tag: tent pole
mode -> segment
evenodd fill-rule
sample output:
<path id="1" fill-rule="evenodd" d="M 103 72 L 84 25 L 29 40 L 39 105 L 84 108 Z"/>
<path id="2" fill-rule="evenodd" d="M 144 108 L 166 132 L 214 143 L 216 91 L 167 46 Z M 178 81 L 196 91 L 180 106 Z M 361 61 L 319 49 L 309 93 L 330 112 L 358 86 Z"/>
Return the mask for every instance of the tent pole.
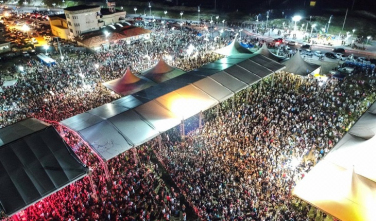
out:
<path id="1" fill-rule="evenodd" d="M 202 126 L 202 118 L 203 116 L 202 111 L 200 111 L 199 116 L 199 128 L 203 127 Z"/>
<path id="2" fill-rule="evenodd" d="M 235 107 L 235 95 L 236 97 L 235 93 L 232 100 L 232 109 L 236 108 Z"/>
<path id="3" fill-rule="evenodd" d="M 158 137 L 158 142 L 159 148 L 161 151 L 162 145 L 162 138 L 160 134 Z"/>
<path id="4" fill-rule="evenodd" d="M 246 100 L 247 104 L 249 100 L 249 95 L 250 91 L 249 88 L 250 90 L 249 86 L 247 86 L 246 91 Z"/>
<path id="5" fill-rule="evenodd" d="M 185 133 L 185 129 L 184 118 L 181 122 L 181 138 L 184 139 Z"/>
<path id="6" fill-rule="evenodd" d="M 102 163 L 103 168 L 105 172 L 105 176 L 107 180 L 107 181 L 111 181 L 111 178 L 110 173 L 108 169 L 107 163 L 105 161 L 101 161 Z"/>
<path id="7" fill-rule="evenodd" d="M 93 181 L 92 178 L 92 170 L 90 167 L 89 172 L 89 176 L 88 176 L 90 184 L 92 189 L 93 195 L 93 197 L 97 198 L 97 196 L 96 191 L 97 191 Z"/>

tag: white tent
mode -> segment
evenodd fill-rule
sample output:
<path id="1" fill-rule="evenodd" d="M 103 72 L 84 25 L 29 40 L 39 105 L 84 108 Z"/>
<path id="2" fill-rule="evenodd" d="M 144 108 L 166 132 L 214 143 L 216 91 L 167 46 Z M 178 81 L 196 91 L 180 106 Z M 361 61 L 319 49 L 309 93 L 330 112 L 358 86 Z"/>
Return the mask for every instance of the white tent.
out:
<path id="1" fill-rule="evenodd" d="M 278 62 L 284 60 L 282 59 L 286 59 L 284 57 L 278 56 L 270 52 L 270 51 L 267 47 L 266 43 L 264 43 L 260 49 L 255 52 L 255 54 L 260 54 L 266 57 Z"/>
<path id="2" fill-rule="evenodd" d="M 296 186 L 293 192 L 294 195 L 306 201 L 325 212 L 344 221 L 376 221 L 376 174 L 375 170 L 376 166 L 376 136 L 372 136 L 376 131 L 376 115 L 366 112 L 358 121 L 355 125 L 353 130 L 346 134 L 336 145 L 325 158 L 320 161 Z M 370 112 L 376 109 L 376 102 L 370 107 Z M 361 134 L 362 130 L 364 134 Z"/>
<path id="3" fill-rule="evenodd" d="M 285 70 L 286 71 L 297 75 L 306 76 L 310 74 L 316 75 L 314 74 L 320 74 L 321 67 L 318 65 L 306 62 L 301 56 L 299 50 L 293 57 L 284 63 L 286 65 Z"/>
<path id="4" fill-rule="evenodd" d="M 145 79 L 142 79 L 136 76 L 130 71 L 129 66 L 126 71 L 123 76 L 123 77 L 110 81 L 104 83 L 103 85 L 118 94 L 123 95 L 128 95 L 139 91 L 147 88 L 155 84 Z"/>
<path id="5" fill-rule="evenodd" d="M 222 48 L 216 50 L 215 52 L 219 54 L 221 54 L 227 56 L 231 56 L 245 54 L 252 54 L 252 52 L 240 45 L 236 38 L 235 38 L 233 42 L 230 44 Z"/>
<path id="6" fill-rule="evenodd" d="M 142 73 L 142 77 L 143 76 L 157 83 L 160 83 L 176 77 L 181 75 L 185 72 L 184 71 L 170 66 L 161 58 L 157 64 L 155 66 L 148 70 Z"/>

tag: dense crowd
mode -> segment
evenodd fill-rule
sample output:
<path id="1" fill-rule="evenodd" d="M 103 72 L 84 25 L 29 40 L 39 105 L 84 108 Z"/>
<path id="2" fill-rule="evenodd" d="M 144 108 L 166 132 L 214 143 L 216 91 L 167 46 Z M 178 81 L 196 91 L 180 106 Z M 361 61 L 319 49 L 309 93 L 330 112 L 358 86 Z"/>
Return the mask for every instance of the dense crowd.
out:
<path id="1" fill-rule="evenodd" d="M 172 220 L 174 216 L 181 220 L 194 218 L 193 211 L 203 220 L 308 220 L 313 217 L 310 205 L 291 198 L 291 191 L 297 181 L 338 142 L 346 131 L 376 99 L 374 73 L 357 67 L 354 74 L 342 80 L 331 78 L 323 82 L 310 77 L 304 78 L 287 73 L 281 72 L 237 94 L 234 99 L 221 103 L 219 109 L 206 110 L 204 126 L 198 128 L 197 117 L 187 121 L 187 134 L 182 140 L 176 127 L 163 135 L 163 143 L 156 139 L 135 149 L 130 150 L 106 162 L 101 161 L 75 133 L 59 125 L 55 125 L 64 139 L 74 150 L 83 163 L 90 168 L 90 175 L 22 211 L 13 218 L 20 220 Z M 169 64 L 184 70 L 190 70 L 222 57 L 209 51 L 229 42 L 207 41 L 192 31 L 170 31 L 164 36 L 165 29 L 159 28 L 149 42 L 137 42 L 131 45 L 121 42 L 111 45 L 109 49 L 93 54 L 87 53 L 65 54 L 65 60 L 48 67 L 32 59 L 23 64 L 25 70 L 15 75 L 19 81 L 14 87 L 4 88 L 0 98 L 0 128 L 30 116 L 51 121 L 59 121 L 109 102 L 120 97 L 102 87 L 101 83 L 121 77 L 126 67 L 130 66 L 133 72 L 138 74 L 155 64 L 163 56 Z M 253 39 L 242 37 L 243 42 L 255 43 Z M 166 169 L 170 177 L 162 176 Z M 154 153 L 160 161 L 152 160 Z M 4 81 L 3 75 L 0 84 Z"/>
<path id="2" fill-rule="evenodd" d="M 176 67 L 187 71 L 219 59 L 221 55 L 210 52 L 221 45 L 213 41 L 207 42 L 192 31 L 167 31 L 165 37 L 160 33 L 166 31 L 158 28 L 149 41 L 135 43 L 130 45 L 123 41 L 112 44 L 109 50 L 103 50 L 97 53 L 78 52 L 73 54 L 64 54 L 65 58 L 62 62 L 59 58 L 56 65 L 47 66 L 32 58 L 19 62 L 18 65 L 3 71 L 0 76 L 0 84 L 9 79 L 17 79 L 17 83 L 13 86 L 2 88 L 0 99 L 0 128 L 29 117 L 59 121 L 107 103 L 120 97 L 102 86 L 103 82 L 121 77 L 129 66 L 134 73 L 139 74 L 155 65 L 162 56 L 167 62 Z M 191 47 L 188 55 L 186 49 Z M 22 66 L 23 70 L 18 69 Z"/>
<path id="3" fill-rule="evenodd" d="M 178 189 L 166 186 L 160 177 L 162 174 L 157 164 L 153 164 L 150 160 L 150 155 L 146 144 L 134 150 L 128 151 L 112 159 L 105 164 L 107 168 L 103 167 L 104 163 L 97 158 L 75 133 L 65 128 L 55 125 L 60 132 L 64 139 L 76 152 L 78 156 L 91 170 L 88 176 L 83 179 L 36 203 L 14 216 L 15 220 L 120 220 L 132 220 L 136 221 L 147 220 L 170 220 L 172 216 L 179 217 L 183 219 L 187 217 L 185 205 L 181 201 L 180 193 Z"/>
<path id="4" fill-rule="evenodd" d="M 189 133 L 183 142 L 178 140 L 176 135 L 170 134 L 165 144 L 156 148 L 157 154 L 168 170 L 179 188 L 186 194 L 188 201 L 198 210 L 202 220 L 308 220 L 310 208 L 306 203 L 303 209 L 299 203 L 291 200 L 291 191 L 297 181 L 338 142 L 350 125 L 374 102 L 376 97 L 375 82 L 361 80 L 355 77 L 340 81 L 331 77 L 323 86 L 317 79 L 300 77 L 285 73 L 279 73 L 272 80 L 264 81 L 255 88 L 236 95 L 235 107 L 231 105 L 231 101 L 221 104 L 219 115 L 214 118 L 216 110 L 208 111 L 206 119 L 212 118 L 203 127 Z M 372 74 L 366 74 L 365 79 L 370 80 Z"/>

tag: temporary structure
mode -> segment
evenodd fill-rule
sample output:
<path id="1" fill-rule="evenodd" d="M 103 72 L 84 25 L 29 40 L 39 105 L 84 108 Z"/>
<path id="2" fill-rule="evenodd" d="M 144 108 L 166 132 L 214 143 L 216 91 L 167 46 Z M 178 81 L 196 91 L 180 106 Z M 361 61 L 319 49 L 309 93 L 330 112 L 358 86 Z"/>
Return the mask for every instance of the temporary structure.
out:
<path id="1" fill-rule="evenodd" d="M 321 67 L 318 65 L 306 62 L 307 61 L 304 61 L 300 54 L 299 50 L 293 57 L 284 63 L 286 66 L 285 71 L 292 73 L 297 75 L 306 76 L 310 74 L 320 74 Z"/>
<path id="2" fill-rule="evenodd" d="M 222 48 L 216 50 L 215 52 L 219 54 L 221 54 L 227 56 L 247 55 L 253 54 L 252 53 L 252 52 L 240 45 L 236 38 L 235 38 L 233 42 L 230 44 Z"/>
<path id="3" fill-rule="evenodd" d="M 344 221 L 372 221 L 376 220 L 376 175 L 374 171 L 376 164 L 374 157 L 376 154 L 376 138 L 374 135 L 376 131 L 376 116 L 372 113 L 376 108 L 375 102 L 370 109 L 371 111 L 365 113 L 342 139 L 336 145 L 327 156 L 323 159 L 298 183 L 293 192 L 294 195 L 308 202 L 314 206 L 327 213 Z"/>
<path id="4" fill-rule="evenodd" d="M 122 95 L 126 95 L 134 93 L 149 87 L 155 84 L 151 82 L 146 80 L 147 79 L 142 79 L 136 76 L 130 71 L 129 66 L 122 78 L 120 78 L 107 82 L 104 83 L 104 87 L 105 86 L 118 94 Z"/>
<path id="5" fill-rule="evenodd" d="M 279 56 L 275 55 L 272 53 L 270 51 L 267 47 L 266 43 L 264 43 L 260 49 L 255 52 L 255 54 L 260 54 L 273 60 L 279 62 L 283 60 L 284 59 L 286 58 Z"/>
<path id="6" fill-rule="evenodd" d="M 155 66 L 141 74 L 143 76 L 157 83 L 160 83 L 176 77 L 184 73 L 184 71 L 170 66 L 161 58 L 157 64 Z"/>

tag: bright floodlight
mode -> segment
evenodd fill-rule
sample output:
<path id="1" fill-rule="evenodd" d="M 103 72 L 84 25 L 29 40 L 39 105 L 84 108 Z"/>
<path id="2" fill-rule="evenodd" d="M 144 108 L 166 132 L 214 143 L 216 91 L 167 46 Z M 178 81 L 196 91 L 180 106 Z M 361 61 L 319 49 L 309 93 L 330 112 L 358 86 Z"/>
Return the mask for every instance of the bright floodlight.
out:
<path id="1" fill-rule="evenodd" d="M 48 45 L 44 45 L 44 49 L 48 50 L 47 49 L 50 47 Z"/>
<path id="2" fill-rule="evenodd" d="M 301 20 L 303 18 L 301 16 L 297 15 L 292 18 L 294 22 L 295 21 L 296 22 Z"/>
<path id="3" fill-rule="evenodd" d="M 22 73 L 24 71 L 24 67 L 23 66 L 19 66 L 19 69 Z"/>
<path id="4" fill-rule="evenodd" d="M 108 37 L 110 33 L 108 31 L 104 31 L 105 36 Z"/>
<path id="5" fill-rule="evenodd" d="M 371 36 L 367 36 L 368 41 L 370 38 L 371 40 Z"/>
<path id="6" fill-rule="evenodd" d="M 29 31 L 31 29 L 26 25 L 24 24 L 22 27 L 23 30 L 25 31 Z"/>
<path id="7" fill-rule="evenodd" d="M 99 68 L 99 64 L 95 64 L 95 66 L 94 64 L 95 68 L 99 69 L 97 68 Z"/>
<path id="8" fill-rule="evenodd" d="M 317 25 L 318 24 L 313 24 L 312 27 L 316 27 Z"/>

